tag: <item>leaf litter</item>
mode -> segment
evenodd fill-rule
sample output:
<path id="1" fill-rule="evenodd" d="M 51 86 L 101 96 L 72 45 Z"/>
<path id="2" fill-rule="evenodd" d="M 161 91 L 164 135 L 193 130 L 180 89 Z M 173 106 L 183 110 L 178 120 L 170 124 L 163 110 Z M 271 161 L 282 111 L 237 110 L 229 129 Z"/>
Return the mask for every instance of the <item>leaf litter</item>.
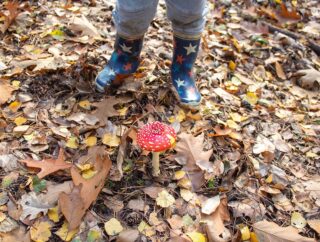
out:
<path id="1" fill-rule="evenodd" d="M 209 1 L 209 13 L 213 18 L 208 18 L 196 67 L 203 102 L 197 112 L 180 106 L 171 94 L 167 67 L 170 63 L 171 41 L 171 25 L 165 17 L 165 8 L 163 4 L 158 7 L 159 12 L 146 34 L 142 65 L 132 79 L 126 80 L 122 88 L 106 96 L 95 92 L 93 86 L 94 77 L 111 55 L 115 29 L 110 23 L 115 1 L 54 1 L 5 1 L 0 3 L 0 174 L 2 179 L 0 201 L 0 233 L 2 241 L 121 241 L 156 241 L 165 237 L 172 241 L 261 241 L 319 241 L 320 180 L 319 175 L 320 160 L 319 55 L 319 4 L 315 1 Z M 136 131 L 144 124 L 156 120 L 171 123 L 179 137 L 173 150 L 161 155 L 161 176 L 155 180 L 151 174 L 150 155 L 140 150 L 136 143 Z"/>

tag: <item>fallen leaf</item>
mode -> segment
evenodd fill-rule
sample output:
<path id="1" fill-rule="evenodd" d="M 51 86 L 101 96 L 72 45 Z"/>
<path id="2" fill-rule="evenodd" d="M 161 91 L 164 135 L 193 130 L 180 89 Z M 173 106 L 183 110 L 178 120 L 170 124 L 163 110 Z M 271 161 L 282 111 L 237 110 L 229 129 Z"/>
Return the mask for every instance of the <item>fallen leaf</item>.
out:
<path id="1" fill-rule="evenodd" d="M 71 173 L 72 179 L 75 185 L 74 190 L 69 194 L 64 193 L 60 194 L 59 201 L 60 208 L 63 214 L 69 223 L 69 225 L 71 230 L 76 228 L 79 226 L 86 211 L 90 206 L 92 202 L 94 202 L 104 185 L 104 182 L 108 174 L 111 167 L 111 162 L 107 154 L 104 152 L 95 154 L 95 162 L 94 167 L 97 172 L 93 177 L 87 180 L 82 177 L 75 167 L 71 167 Z M 75 203 L 78 206 L 74 206 Z M 96 148 L 99 150 L 99 147 Z"/>
<path id="2" fill-rule="evenodd" d="M 122 104 L 127 103 L 132 101 L 132 98 L 128 97 L 123 97 L 119 98 L 114 97 L 110 97 L 100 102 L 91 104 L 98 109 L 93 112 L 93 115 L 97 117 L 100 122 L 101 125 L 105 125 L 106 122 L 109 117 L 119 116 L 119 112 L 113 107 L 117 104 Z"/>
<path id="3" fill-rule="evenodd" d="M 304 228 L 307 224 L 307 222 L 304 217 L 303 217 L 301 213 L 297 212 L 293 212 L 291 216 L 291 225 L 299 229 L 300 229 Z"/>
<path id="4" fill-rule="evenodd" d="M 320 220 L 318 219 L 315 219 L 311 220 L 307 220 L 308 225 L 313 229 L 319 234 L 320 234 Z"/>
<path id="5" fill-rule="evenodd" d="M 14 90 L 14 89 L 9 83 L 9 82 L 1 80 L 0 81 L 0 105 L 8 101 L 11 96 L 11 95 Z"/>
<path id="6" fill-rule="evenodd" d="M 197 232 L 190 232 L 188 233 L 185 234 L 193 241 L 191 242 L 205 242 L 207 241 L 205 236 L 201 233 Z"/>
<path id="7" fill-rule="evenodd" d="M 94 136 L 90 136 L 86 138 L 84 142 L 85 142 L 85 144 L 89 147 L 95 146 L 97 142 L 97 138 Z"/>
<path id="8" fill-rule="evenodd" d="M 279 62 L 275 62 L 276 72 L 277 76 L 283 80 L 286 80 L 286 76 L 282 67 L 280 63 L 279 65 Z"/>
<path id="9" fill-rule="evenodd" d="M 215 211 L 220 204 L 220 197 L 218 194 L 217 196 L 210 198 L 209 198 L 202 203 L 201 208 L 202 206 L 201 211 L 203 213 L 209 215 Z"/>
<path id="10" fill-rule="evenodd" d="M 29 219 L 30 220 L 35 219 L 38 215 L 40 213 L 47 214 L 48 210 L 48 209 L 52 207 L 43 197 L 39 196 L 37 196 L 35 192 L 30 192 L 30 193 L 22 195 L 20 202 L 19 202 L 22 207 L 22 213 L 20 217 L 21 222 L 22 221 L 28 217 Z"/>
<path id="11" fill-rule="evenodd" d="M 136 241 L 138 239 L 139 235 L 139 231 L 137 230 L 124 230 L 126 231 L 122 231 L 118 236 L 116 242 L 129 242 Z"/>
<path id="12" fill-rule="evenodd" d="M 9 1 L 5 4 L 5 8 L 9 11 L 9 15 L 6 15 L 2 14 L 5 18 L 4 17 L 4 22 L 1 26 L 0 24 L 0 31 L 3 33 L 7 32 L 6 31 L 14 21 L 18 15 L 19 13 L 18 8 L 19 10 L 19 2 L 17 1 Z"/>
<path id="13" fill-rule="evenodd" d="M 250 239 L 251 236 L 250 231 L 248 227 L 249 226 L 241 226 L 240 229 L 242 241 L 246 241 Z"/>
<path id="14" fill-rule="evenodd" d="M 298 242 L 296 241 L 303 242 L 314 242 L 317 240 L 310 238 L 304 237 L 300 235 L 298 229 L 295 228 L 291 226 L 283 227 L 278 226 L 276 223 L 264 220 L 264 221 L 257 222 L 252 225 L 259 241 L 281 242 L 285 241 L 288 242 Z"/>
<path id="15" fill-rule="evenodd" d="M 14 230 L 19 227 L 19 226 L 16 221 L 9 217 L 7 217 L 1 222 L 0 223 L 0 233 L 6 233 Z"/>
<path id="16" fill-rule="evenodd" d="M 119 146 L 120 142 L 120 138 L 115 134 L 107 133 L 105 133 L 102 138 L 102 143 L 109 146 L 110 147 L 115 147 Z"/>
<path id="17" fill-rule="evenodd" d="M 44 242 L 48 241 L 51 236 L 51 231 L 50 231 L 52 226 L 49 222 L 45 221 L 40 222 L 39 220 L 35 222 L 30 229 L 30 236 L 33 241 L 38 242 Z"/>
<path id="18" fill-rule="evenodd" d="M 177 151 L 177 156 L 176 154 L 175 159 L 179 164 L 183 165 L 183 169 L 187 174 L 188 178 L 191 180 L 194 190 L 198 190 L 205 182 L 204 177 L 204 173 L 197 164 L 202 162 L 209 162 L 213 150 L 203 151 L 203 146 L 204 136 L 200 135 L 197 137 L 195 137 L 191 134 L 183 133 L 178 136 L 179 137 L 179 141 L 174 149 Z"/>
<path id="19" fill-rule="evenodd" d="M 40 168 L 41 171 L 36 175 L 41 179 L 50 174 L 55 172 L 59 170 L 69 169 L 73 165 L 70 163 L 65 162 L 65 157 L 63 149 L 59 149 L 59 154 L 57 159 L 45 159 L 41 161 L 37 161 L 30 159 L 20 160 L 20 162 L 24 163 L 29 167 L 36 168 Z"/>
<path id="20" fill-rule="evenodd" d="M 226 229 L 224 225 L 224 221 L 230 221 L 230 217 L 227 206 L 227 200 L 226 198 L 222 198 L 221 197 L 219 206 L 217 208 L 212 214 L 208 215 L 202 215 L 202 219 L 205 223 L 206 225 L 207 236 L 208 234 L 209 241 L 218 241 L 220 242 L 225 241 L 229 241 L 229 240 L 231 236 L 230 232 Z"/>
<path id="21" fill-rule="evenodd" d="M 54 233 L 57 235 L 64 241 L 68 241 L 72 240 L 73 237 L 78 233 L 78 229 L 69 230 L 71 229 L 69 229 L 69 225 L 67 221 L 64 221 L 64 222 L 61 228 L 56 232 Z"/>
<path id="22" fill-rule="evenodd" d="M 115 218 L 112 218 L 104 224 L 104 227 L 106 232 L 109 236 L 113 236 L 118 234 L 123 231 L 123 228 L 120 222 Z"/>
<path id="23" fill-rule="evenodd" d="M 175 198 L 165 190 L 164 190 L 159 193 L 157 199 L 156 197 L 156 201 L 157 205 L 163 208 L 166 208 L 172 206 L 175 202 Z"/>

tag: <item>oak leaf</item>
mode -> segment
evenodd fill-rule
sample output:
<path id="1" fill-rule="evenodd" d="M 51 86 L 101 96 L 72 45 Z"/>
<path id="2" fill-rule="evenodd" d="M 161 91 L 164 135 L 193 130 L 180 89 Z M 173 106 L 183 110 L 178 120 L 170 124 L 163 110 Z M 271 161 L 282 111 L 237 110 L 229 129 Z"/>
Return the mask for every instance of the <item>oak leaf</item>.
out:
<path id="1" fill-rule="evenodd" d="M 291 242 L 295 241 L 304 242 L 315 242 L 316 240 L 311 238 L 307 238 L 302 236 L 299 234 L 299 230 L 291 226 L 283 227 L 278 226 L 276 223 L 263 220 L 265 221 L 261 221 L 254 224 L 253 225 L 254 230 L 257 236 L 259 241 L 272 242 Z"/>
<path id="2" fill-rule="evenodd" d="M 7 82 L 0 80 L 0 105 L 6 102 L 11 96 L 11 94 L 14 90 L 14 88 Z"/>
<path id="3" fill-rule="evenodd" d="M 100 102 L 93 103 L 92 106 L 97 107 L 97 111 L 96 109 L 93 113 L 94 117 L 95 115 L 99 120 L 101 125 L 104 125 L 109 117 L 118 116 L 120 116 L 120 113 L 113 107 L 117 104 L 123 104 L 132 101 L 132 98 L 128 97 L 124 97 L 118 98 L 114 97 L 110 97 Z"/>
<path id="4" fill-rule="evenodd" d="M 19 4 L 18 1 L 8 1 L 6 5 L 5 4 L 5 8 L 9 11 L 9 15 L 0 14 L 0 15 L 4 16 L 4 24 L 0 25 L 0 31 L 3 33 L 7 32 L 6 31 L 10 26 L 16 18 L 17 17 L 19 13 L 18 8 L 19 8 Z"/>
<path id="5" fill-rule="evenodd" d="M 19 160 L 21 161 L 19 162 L 25 163 L 28 167 L 35 168 L 40 168 L 41 170 L 37 175 L 40 179 L 44 178 L 46 176 L 59 170 L 69 169 L 73 165 L 70 163 L 66 163 L 65 161 L 65 157 L 63 149 L 59 149 L 59 154 L 57 159 L 45 159 L 41 161 L 36 161 L 32 159 Z"/>
<path id="6" fill-rule="evenodd" d="M 213 163 L 209 162 L 209 160 L 213 151 L 211 150 L 207 151 L 203 151 L 203 146 L 204 136 L 202 135 L 195 137 L 191 134 L 183 133 L 179 135 L 179 141 L 174 149 L 177 151 L 177 156 L 176 154 L 175 159 L 179 164 L 184 166 L 183 170 L 187 173 L 187 175 L 191 181 L 194 189 L 197 190 L 202 186 L 205 181 L 204 176 L 204 172 L 201 168 L 207 167 L 206 171 L 213 172 Z"/>
<path id="7" fill-rule="evenodd" d="M 59 205 L 62 212 L 65 217 L 69 223 L 69 229 L 72 230 L 78 227 L 82 221 L 82 217 L 84 216 L 86 211 L 90 206 L 96 199 L 103 186 L 111 167 L 111 161 L 108 156 L 104 151 L 105 150 L 97 148 L 101 152 L 96 154 L 94 167 L 97 172 L 92 178 L 88 179 L 84 179 L 77 169 L 78 168 L 72 167 L 71 170 L 71 174 L 73 182 L 76 185 L 70 194 L 62 193 L 59 198 Z"/>

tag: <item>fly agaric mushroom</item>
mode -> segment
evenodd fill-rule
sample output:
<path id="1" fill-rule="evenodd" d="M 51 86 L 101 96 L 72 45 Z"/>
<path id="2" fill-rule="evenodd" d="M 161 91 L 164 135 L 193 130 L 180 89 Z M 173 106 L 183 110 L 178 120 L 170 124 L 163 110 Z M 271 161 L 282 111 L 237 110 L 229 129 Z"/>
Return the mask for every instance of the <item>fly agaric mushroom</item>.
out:
<path id="1" fill-rule="evenodd" d="M 174 129 L 170 126 L 160 122 L 156 121 L 149 124 L 144 125 L 139 131 L 137 135 L 137 141 L 140 147 L 145 150 L 152 152 L 152 156 L 153 176 L 159 176 L 160 172 L 159 156 L 160 152 L 166 151 L 166 150 L 171 148 L 174 144 L 176 140 L 176 133 Z"/>

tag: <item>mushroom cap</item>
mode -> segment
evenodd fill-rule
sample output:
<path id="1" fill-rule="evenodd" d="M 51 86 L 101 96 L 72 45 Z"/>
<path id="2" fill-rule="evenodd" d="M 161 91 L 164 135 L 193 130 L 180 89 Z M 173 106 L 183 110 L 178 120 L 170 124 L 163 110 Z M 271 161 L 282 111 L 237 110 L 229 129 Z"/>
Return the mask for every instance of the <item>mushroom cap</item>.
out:
<path id="1" fill-rule="evenodd" d="M 148 151 L 159 152 L 164 151 L 171 148 L 174 144 L 176 140 L 176 133 L 174 129 L 170 126 L 165 124 L 158 121 L 144 125 L 141 129 L 140 129 L 137 135 L 137 142 L 139 146 L 143 149 Z"/>

